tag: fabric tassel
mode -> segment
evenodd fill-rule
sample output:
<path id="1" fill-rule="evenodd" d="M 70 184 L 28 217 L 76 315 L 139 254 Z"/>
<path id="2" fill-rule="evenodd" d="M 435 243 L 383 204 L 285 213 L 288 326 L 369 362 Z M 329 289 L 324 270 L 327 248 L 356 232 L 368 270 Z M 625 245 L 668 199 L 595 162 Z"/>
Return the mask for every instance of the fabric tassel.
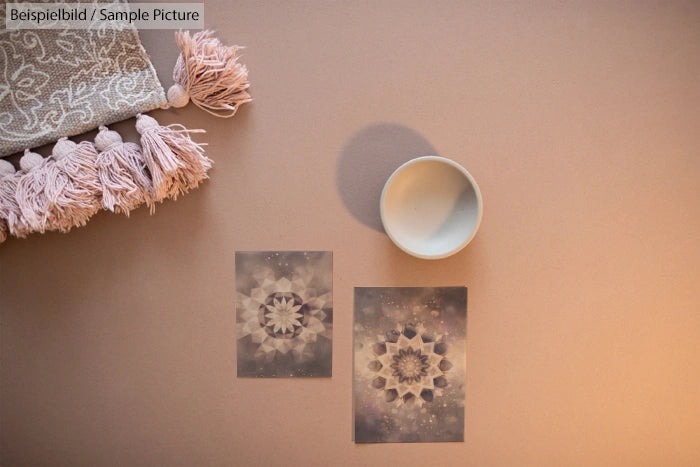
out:
<path id="1" fill-rule="evenodd" d="M 0 243 L 4 242 L 7 238 L 8 233 L 8 229 L 6 218 L 8 211 L 11 210 L 14 203 L 14 196 L 7 200 L 6 201 L 5 186 L 5 178 L 14 178 L 15 170 L 14 166 L 10 162 L 0 159 Z M 11 203 L 8 208 L 8 201 Z"/>
<path id="2" fill-rule="evenodd" d="M 128 217 L 130 212 L 145 202 L 150 206 L 152 214 L 155 207 L 152 200 L 153 185 L 147 173 L 146 163 L 140 148 L 137 144 L 129 142 L 123 142 L 122 137 L 115 131 L 110 130 L 102 125 L 99 132 L 95 138 L 95 145 L 99 153 L 96 164 L 98 176 L 102 187 L 102 205 L 105 209 L 118 213 L 123 213 Z"/>
<path id="3" fill-rule="evenodd" d="M 167 198 L 177 199 L 178 195 L 197 187 L 199 183 L 208 177 L 207 173 L 213 163 L 204 153 L 203 145 L 195 142 L 190 137 L 190 133 L 203 133 L 205 130 L 189 130 L 180 125 L 160 126 L 156 120 L 147 115 L 137 114 L 136 130 L 141 134 L 141 143 L 143 155 L 153 183 L 153 201 L 161 201 Z"/>
<path id="4" fill-rule="evenodd" d="M 62 137 L 54 146 L 51 157 L 44 160 L 41 165 L 31 170 L 21 178 L 17 186 L 16 198 L 22 212 L 32 229 L 42 233 L 55 230 L 67 232 L 73 227 L 85 225 L 88 219 L 101 208 L 101 188 L 95 164 L 97 152 L 91 142 L 76 143 Z"/>
<path id="5" fill-rule="evenodd" d="M 40 167 L 43 163 L 44 159 L 41 155 L 31 152 L 27 149 L 20 161 L 20 171 L 15 171 L 14 166 L 5 160 L 5 168 L 0 176 L 0 218 L 4 220 L 9 233 L 16 237 L 24 238 L 35 230 L 26 219 L 23 213 L 16 197 L 16 193 L 19 182 L 26 174 Z"/>
<path id="6" fill-rule="evenodd" d="M 169 104 L 174 107 L 184 107 L 190 99 L 194 104 L 213 115 L 221 117 L 232 117 L 240 105 L 252 101 L 247 91 L 249 87 L 247 67 L 239 62 L 238 51 L 243 47 L 235 46 L 225 46 L 214 36 L 211 30 L 197 32 L 192 37 L 188 31 L 175 33 L 176 41 L 181 51 L 173 71 L 173 78 L 176 83 L 168 91 L 167 96 Z"/>
<path id="7" fill-rule="evenodd" d="M 52 200 L 52 195 L 58 188 L 52 184 L 57 183 L 59 187 L 69 182 L 66 176 L 61 177 L 55 166 L 55 161 L 51 158 L 43 158 L 38 154 L 26 151 L 20 162 L 20 166 L 25 173 L 19 177 L 16 187 L 15 198 L 23 219 L 28 228 L 28 233 L 33 231 L 44 233 L 47 229 L 47 217 Z M 14 233 L 12 235 L 21 236 Z"/>
<path id="8" fill-rule="evenodd" d="M 7 238 L 9 231 L 8 220 L 12 215 L 16 215 L 20 212 L 14 197 L 15 186 L 16 188 L 15 170 L 14 166 L 6 160 L 0 159 L 0 243 L 4 242 Z"/>
<path id="9" fill-rule="evenodd" d="M 63 184 L 56 183 L 54 187 L 59 189 L 52 193 L 52 203 L 48 218 L 51 229 L 67 232 L 73 227 L 84 226 L 90 218 L 101 209 L 102 186 L 99 179 L 96 166 L 97 152 L 93 143 L 86 141 L 77 143 L 62 137 L 54 146 L 52 153 L 60 181 L 67 177 L 67 183 Z"/>

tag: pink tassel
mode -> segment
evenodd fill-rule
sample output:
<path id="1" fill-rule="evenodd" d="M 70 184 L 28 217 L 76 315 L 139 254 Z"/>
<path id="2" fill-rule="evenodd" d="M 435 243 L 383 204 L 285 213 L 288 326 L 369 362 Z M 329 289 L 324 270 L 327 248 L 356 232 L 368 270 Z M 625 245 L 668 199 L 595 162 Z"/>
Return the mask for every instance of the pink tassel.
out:
<path id="1" fill-rule="evenodd" d="M 12 212 L 18 212 L 18 208 L 14 196 L 14 187 L 10 185 L 17 185 L 13 183 L 9 180 L 15 181 L 15 168 L 10 162 L 0 159 L 0 243 L 4 242 L 7 238 L 9 231 L 7 220 Z"/>
<path id="2" fill-rule="evenodd" d="M 99 132 L 95 138 L 95 145 L 100 152 L 96 163 L 98 176 L 102 186 L 102 206 L 109 211 L 125 214 L 128 218 L 130 212 L 145 202 L 150 205 L 152 214 L 154 210 L 151 193 L 153 189 L 153 185 L 147 174 L 146 163 L 140 148 L 137 144 L 129 142 L 124 143 L 119 133 L 109 130 L 105 126 L 101 126 Z"/>
<path id="3" fill-rule="evenodd" d="M 190 99 L 199 107 L 215 116 L 230 117 L 234 115 L 240 105 L 252 101 L 249 92 L 248 71 L 245 65 L 238 63 L 238 51 L 243 47 L 235 46 L 225 46 L 208 30 L 198 32 L 191 36 L 188 31 L 175 33 L 177 42 L 181 51 L 173 71 L 173 78 L 176 83 L 168 91 L 168 101 L 172 107 L 183 107 Z"/>
<path id="4" fill-rule="evenodd" d="M 65 138 L 61 138 L 54 146 L 51 157 L 44 160 L 40 166 L 35 168 L 21 178 L 17 186 L 16 197 L 22 212 L 30 226 L 35 230 L 42 233 L 46 231 L 56 230 L 67 233 L 72 227 L 85 225 L 88 219 L 101 208 L 101 188 L 95 164 L 97 153 L 92 143 L 84 142 L 77 144 Z"/>
<path id="5" fill-rule="evenodd" d="M 20 170 L 15 172 L 14 167 L 6 167 L 6 171 L 4 175 L 0 177 L 0 218 L 5 220 L 9 233 L 16 237 L 24 238 L 35 230 L 23 214 L 21 207 L 16 195 L 18 185 L 21 179 L 29 173 L 39 168 L 44 162 L 42 155 L 25 150 L 25 154 L 20 161 Z"/>
<path id="6" fill-rule="evenodd" d="M 40 155 L 27 151 L 20 161 L 20 165 L 25 173 L 19 177 L 16 187 L 15 197 L 23 219 L 29 229 L 28 233 L 34 231 L 44 233 L 47 229 L 47 217 L 52 200 L 51 190 L 52 186 L 50 180 L 60 186 L 68 182 L 67 177 L 60 177 L 54 160 L 50 158 L 43 159 Z"/>
<path id="7" fill-rule="evenodd" d="M 139 114 L 137 118 L 136 127 L 141 136 L 141 144 L 145 161 L 153 182 L 153 189 L 154 201 L 161 201 L 166 198 L 176 199 L 180 193 L 185 193 L 198 186 L 200 182 L 207 178 L 207 173 L 213 163 L 204 153 L 202 145 L 195 142 L 190 138 L 190 133 L 201 133 L 205 130 L 189 130 L 180 125 L 160 126 L 156 120 L 146 115 Z"/>
<path id="8" fill-rule="evenodd" d="M 97 151 L 91 142 L 85 141 L 78 144 L 65 138 L 61 138 L 55 145 L 52 152 L 56 167 L 60 173 L 56 175 L 56 180 L 60 182 L 53 185 L 54 191 L 50 192 L 53 203 L 48 218 L 51 229 L 67 232 L 73 227 L 84 226 L 90 218 L 101 209 L 102 186 L 100 182 L 96 167 Z M 63 185 L 64 176 L 69 180 Z"/>

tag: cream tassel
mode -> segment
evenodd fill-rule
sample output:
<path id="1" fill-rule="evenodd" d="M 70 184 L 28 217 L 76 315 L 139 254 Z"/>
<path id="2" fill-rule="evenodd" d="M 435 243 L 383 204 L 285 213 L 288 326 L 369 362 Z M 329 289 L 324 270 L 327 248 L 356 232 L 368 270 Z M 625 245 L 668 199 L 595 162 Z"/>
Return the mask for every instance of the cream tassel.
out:
<path id="1" fill-rule="evenodd" d="M 181 51 L 173 71 L 173 78 L 176 83 L 168 91 L 167 95 L 169 104 L 174 107 L 184 107 L 190 99 L 194 104 L 213 115 L 221 117 L 232 117 L 240 105 L 252 101 L 247 91 L 250 85 L 248 81 L 248 71 L 245 65 L 238 63 L 238 51 L 243 47 L 235 46 L 225 46 L 208 30 L 197 32 L 192 37 L 188 31 L 175 33 L 176 41 Z"/>
<path id="2" fill-rule="evenodd" d="M 84 141 L 78 144 L 66 138 L 61 138 L 55 145 L 52 152 L 56 167 L 59 172 L 57 180 L 63 180 L 64 175 L 68 180 L 68 184 L 56 183 L 51 187 L 58 189 L 54 192 L 50 192 L 53 203 L 48 217 L 50 230 L 58 230 L 62 232 L 67 232 L 73 227 L 84 226 L 90 218 L 101 209 L 101 184 L 98 177 L 96 164 L 97 152 L 92 142 Z"/>
<path id="3" fill-rule="evenodd" d="M 88 219 L 101 208 L 101 188 L 95 165 L 97 152 L 91 142 L 83 142 L 79 144 L 62 137 L 54 146 L 51 157 L 43 160 L 41 164 L 22 176 L 17 186 L 16 197 L 22 213 L 33 230 L 40 232 L 55 230 L 67 233 L 72 227 L 85 225 Z"/>
<path id="4" fill-rule="evenodd" d="M 8 219 L 12 216 L 17 217 L 20 213 L 19 208 L 16 203 L 14 195 L 16 186 L 15 167 L 9 162 L 0 158 L 0 243 L 5 241 L 9 232 Z"/>
<path id="5" fill-rule="evenodd" d="M 136 127 L 141 136 L 141 145 L 146 164 L 153 182 L 154 201 L 161 201 L 166 198 L 176 199 L 180 193 L 185 193 L 198 186 L 201 181 L 208 178 L 207 173 L 213 163 L 204 153 L 202 145 L 193 141 L 190 137 L 190 133 L 203 133 L 205 130 L 189 130 L 180 125 L 160 126 L 156 120 L 146 115 L 139 114 L 137 118 Z"/>
<path id="6" fill-rule="evenodd" d="M 99 132 L 95 138 L 95 145 L 100 152 L 97 158 L 97 171 L 102 187 L 102 206 L 109 211 L 125 214 L 128 218 L 130 212 L 145 202 L 150 205 L 152 214 L 154 208 L 151 194 L 153 185 L 147 174 L 146 163 L 140 148 L 137 144 L 129 142 L 124 143 L 121 136 L 115 131 L 110 130 L 102 125 Z"/>
<path id="7" fill-rule="evenodd" d="M 55 162 L 50 158 L 43 159 L 39 154 L 26 150 L 20 161 L 22 172 L 16 184 L 15 199 L 21 214 L 21 220 L 17 233 L 13 232 L 12 224 L 8 222 L 12 234 L 19 237 L 24 237 L 29 232 L 45 232 L 49 207 L 52 202 L 49 192 L 52 187 L 49 184 L 49 178 L 60 186 L 68 182 L 67 177 L 58 177 L 59 172 L 55 166 Z"/>

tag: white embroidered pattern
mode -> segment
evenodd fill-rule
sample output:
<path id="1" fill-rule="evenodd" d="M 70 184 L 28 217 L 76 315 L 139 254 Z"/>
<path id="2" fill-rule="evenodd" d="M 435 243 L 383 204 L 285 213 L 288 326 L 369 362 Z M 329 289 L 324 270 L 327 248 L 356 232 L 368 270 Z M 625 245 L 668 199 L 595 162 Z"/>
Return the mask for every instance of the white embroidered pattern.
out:
<path id="1" fill-rule="evenodd" d="M 117 29 L 108 28 L 96 20 L 88 30 L 0 30 L 0 157 L 55 141 L 62 136 L 73 136 L 162 106 L 166 103 L 165 94 L 152 65 L 142 46 L 136 29 L 132 27 Z M 0 5 L 0 19 L 4 24 L 5 2 Z"/>

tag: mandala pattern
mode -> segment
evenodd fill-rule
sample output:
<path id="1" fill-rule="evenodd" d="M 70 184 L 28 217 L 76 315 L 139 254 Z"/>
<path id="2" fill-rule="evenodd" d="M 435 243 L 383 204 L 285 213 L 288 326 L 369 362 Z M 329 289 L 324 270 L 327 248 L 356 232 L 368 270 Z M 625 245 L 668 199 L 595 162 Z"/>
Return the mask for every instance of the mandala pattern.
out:
<path id="1" fill-rule="evenodd" d="M 354 322 L 353 409 L 354 441 L 358 443 L 409 442 L 452 442 L 464 440 L 465 388 L 466 380 L 466 313 L 467 287 L 356 287 L 354 291 Z"/>
<path id="2" fill-rule="evenodd" d="M 329 286 L 332 280 L 331 252 L 237 252 L 236 256 L 237 266 L 237 304 L 238 376 L 330 376 L 332 343 L 332 292 Z"/>
<path id="3" fill-rule="evenodd" d="M 14 30 L 0 29 L 0 157 L 57 140 L 63 136 L 71 136 L 157 108 L 166 103 L 165 94 L 134 27 L 106 28 L 104 23 L 96 20 L 87 30 L 56 29 L 48 30 Z M 0 20 L 4 20 L 6 6 L 4 2 L 0 4 Z M 128 5 L 122 0 L 115 0 L 116 7 L 126 9 Z"/>
<path id="4" fill-rule="evenodd" d="M 302 299 L 296 294 L 292 292 L 285 293 L 281 292 L 275 292 L 267 297 L 264 304 L 260 305 L 259 320 L 261 325 L 270 336 L 277 338 L 293 338 L 298 336 L 303 330 L 304 315 L 300 311 L 304 305 Z"/>
<path id="5" fill-rule="evenodd" d="M 393 370 L 392 376 L 398 376 L 400 384 L 404 382 L 410 384 L 416 382 L 420 382 L 421 377 L 428 377 L 427 371 L 431 365 L 427 362 L 428 356 L 421 355 L 421 350 L 414 351 L 410 347 L 406 350 L 399 350 L 399 355 L 395 355 L 391 358 L 395 361 L 390 365 Z"/>
<path id="6" fill-rule="evenodd" d="M 368 368 L 376 374 L 370 383 L 373 387 L 382 391 L 386 402 L 394 402 L 398 405 L 409 403 L 416 403 L 421 404 L 432 401 L 448 383 L 445 374 L 452 366 L 446 356 L 447 346 L 439 340 L 440 335 L 437 342 L 428 335 L 422 326 L 416 329 L 409 326 L 404 327 L 400 326 L 395 330 L 388 332 L 384 340 L 373 345 L 371 350 L 375 358 L 368 364 Z"/>
<path id="7" fill-rule="evenodd" d="M 309 296 L 306 283 L 300 278 L 293 280 L 283 277 L 276 281 L 266 279 L 259 287 L 252 290 L 250 296 L 241 296 L 239 318 L 243 320 L 238 325 L 238 339 L 249 336 L 258 346 L 254 357 L 266 361 L 272 361 L 276 354 L 291 354 L 298 363 L 315 357 L 309 344 L 316 342 L 319 335 L 323 335 L 327 330 L 324 322 L 326 315 L 323 309 L 330 297 L 330 293 L 317 297 Z"/>

